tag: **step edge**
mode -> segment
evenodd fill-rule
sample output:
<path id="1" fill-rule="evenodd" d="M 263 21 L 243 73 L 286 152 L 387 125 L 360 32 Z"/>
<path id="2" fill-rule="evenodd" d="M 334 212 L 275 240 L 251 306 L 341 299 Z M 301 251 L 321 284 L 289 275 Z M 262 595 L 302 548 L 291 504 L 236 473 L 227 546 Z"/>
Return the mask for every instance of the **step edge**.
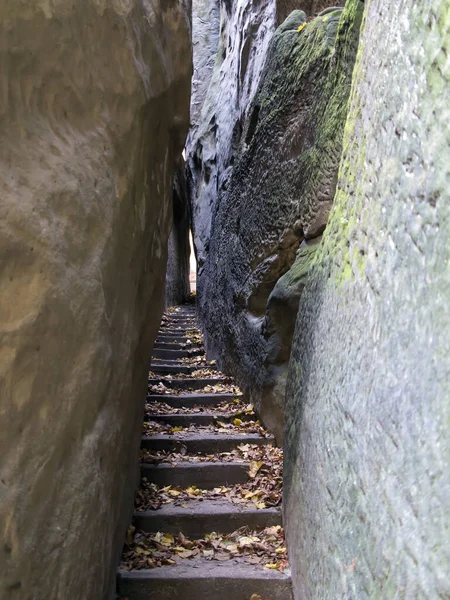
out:
<path id="1" fill-rule="evenodd" d="M 171 505 L 163 505 L 171 508 L 166 510 L 163 508 L 151 511 L 139 511 L 135 510 L 133 513 L 133 518 L 146 519 L 155 519 L 159 516 L 169 517 L 173 515 L 178 517 L 184 515 L 187 517 L 210 516 L 218 517 L 219 516 L 231 516 L 240 515 L 247 516 L 256 514 L 264 516 L 278 516 L 282 517 L 282 507 L 270 507 L 262 509 L 258 509 L 253 507 L 241 507 L 231 504 L 231 506 L 236 506 L 234 510 L 225 509 L 216 511 L 201 510 L 195 510 L 199 507 L 208 507 L 208 501 L 202 501 L 189 510 L 185 507 L 178 507 Z"/>
<path id="2" fill-rule="evenodd" d="M 192 470 L 195 468 L 203 470 L 211 469 L 211 468 L 215 469 L 227 467 L 238 468 L 241 470 L 247 470 L 251 467 L 249 462 L 192 462 L 181 461 L 175 465 L 168 463 L 153 464 L 145 463 L 140 463 L 141 470 L 166 470 L 168 471 L 178 469 Z"/>
<path id="3" fill-rule="evenodd" d="M 191 433 L 185 433 L 183 438 L 175 433 L 175 434 L 163 434 L 148 435 L 140 437 L 142 441 L 154 440 L 159 441 L 163 440 L 178 441 L 214 441 L 218 439 L 223 440 L 229 440 L 237 441 L 246 439 L 251 440 L 262 440 L 275 441 L 273 436 L 264 437 L 259 434 L 226 434 L 222 433 L 203 435 Z"/>
<path id="4" fill-rule="evenodd" d="M 211 578 L 227 580 L 228 579 L 259 582 L 260 581 L 278 581 L 287 583 L 291 583 L 291 575 L 287 572 L 282 573 L 273 569 L 264 570 L 263 568 L 257 570 L 249 568 L 247 574 L 245 573 L 246 563 L 242 563 L 242 569 L 236 570 L 236 564 L 224 566 L 223 564 L 219 566 L 208 564 L 201 567 L 197 566 L 192 566 L 192 575 L 183 570 L 182 572 L 178 571 L 177 565 L 166 566 L 153 569 L 132 570 L 128 571 L 119 569 L 118 572 L 120 578 L 130 580 L 167 580 L 171 581 L 196 580 L 210 580 Z M 187 565 L 183 564 L 181 565 L 185 569 Z"/>

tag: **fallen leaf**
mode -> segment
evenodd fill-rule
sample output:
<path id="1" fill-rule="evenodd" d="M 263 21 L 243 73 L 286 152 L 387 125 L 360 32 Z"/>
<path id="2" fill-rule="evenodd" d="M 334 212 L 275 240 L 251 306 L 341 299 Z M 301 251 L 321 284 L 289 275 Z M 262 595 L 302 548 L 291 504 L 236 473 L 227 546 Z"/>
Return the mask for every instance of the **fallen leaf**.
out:
<path id="1" fill-rule="evenodd" d="M 250 464 L 249 474 L 250 478 L 254 479 L 261 468 L 263 466 L 264 462 L 260 461 L 251 461 Z"/>
<path id="2" fill-rule="evenodd" d="M 238 541 L 239 543 L 239 547 L 242 548 L 250 546 L 250 547 L 253 545 L 254 541 L 252 538 L 245 536 L 241 536 Z"/>
<path id="3" fill-rule="evenodd" d="M 218 552 L 214 554 L 214 560 L 221 561 L 227 561 L 231 559 L 231 555 L 227 553 L 223 552 Z"/>
<path id="4" fill-rule="evenodd" d="M 199 553 L 191 550 L 184 550 L 180 552 L 178 552 L 178 556 L 183 559 L 191 558 L 192 557 Z"/>
<path id="5" fill-rule="evenodd" d="M 174 537 L 170 534 L 164 534 L 161 538 L 160 542 L 163 546 L 168 547 L 170 547 L 174 542 Z"/>

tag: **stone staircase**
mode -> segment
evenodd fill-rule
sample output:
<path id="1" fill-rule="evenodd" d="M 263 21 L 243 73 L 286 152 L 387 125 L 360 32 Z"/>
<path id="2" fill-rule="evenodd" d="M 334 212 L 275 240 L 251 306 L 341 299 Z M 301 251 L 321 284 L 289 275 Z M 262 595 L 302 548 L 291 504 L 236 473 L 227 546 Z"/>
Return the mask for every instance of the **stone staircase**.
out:
<path id="1" fill-rule="evenodd" d="M 274 447 L 274 440 L 258 423 L 251 407 L 247 405 L 233 382 L 218 372 L 214 364 L 207 363 L 200 333 L 196 326 L 194 305 L 184 305 L 165 313 L 154 347 L 142 444 L 141 487 L 137 495 L 133 523 L 128 532 L 118 576 L 118 597 L 122 600 L 230 600 L 291 600 L 291 583 L 281 527 L 281 450 Z"/>

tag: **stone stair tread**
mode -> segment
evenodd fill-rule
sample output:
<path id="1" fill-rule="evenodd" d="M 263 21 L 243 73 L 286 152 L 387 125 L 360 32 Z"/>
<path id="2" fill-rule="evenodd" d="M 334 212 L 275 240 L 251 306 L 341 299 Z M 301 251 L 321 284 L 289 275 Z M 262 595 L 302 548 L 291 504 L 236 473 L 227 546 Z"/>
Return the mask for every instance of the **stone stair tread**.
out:
<path id="1" fill-rule="evenodd" d="M 248 462 L 239 463 L 235 462 L 180 462 L 175 465 L 164 463 L 154 465 L 141 463 L 141 476 L 158 485 L 171 485 L 185 487 L 192 485 L 205 489 L 211 489 L 223 485 L 227 486 L 246 482 L 249 478 L 248 472 L 250 467 Z"/>
<path id="2" fill-rule="evenodd" d="M 177 432 L 173 434 L 169 433 L 161 433 L 142 436 L 142 442 L 149 441 L 155 442 L 160 441 L 162 442 L 167 440 L 180 443 L 187 442 L 206 442 L 210 441 L 214 442 L 218 440 L 231 440 L 239 443 L 260 444 L 268 444 L 274 441 L 273 436 L 264 437 L 259 434 L 242 432 L 241 433 L 209 432 L 211 433 L 200 434 L 188 432 Z"/>
<path id="3" fill-rule="evenodd" d="M 259 509 L 254 506 L 243 506 L 218 498 L 219 499 L 189 500 L 180 505 L 167 504 L 156 510 L 135 511 L 133 521 L 136 528 L 144 532 L 155 533 L 159 531 L 176 535 L 182 532 L 187 537 L 197 539 L 212 531 L 223 534 L 231 533 L 243 527 L 254 529 L 282 525 L 282 507 L 274 507 Z"/>
<path id="4" fill-rule="evenodd" d="M 217 370 L 216 365 L 203 364 L 187 363 L 183 363 L 176 360 L 162 358 L 162 359 L 152 362 L 150 366 L 150 371 L 155 367 L 178 367 L 183 368 L 187 367 L 193 371 L 201 369 L 207 369 L 213 371 Z"/>
<path id="5" fill-rule="evenodd" d="M 219 452 L 227 452 L 236 448 L 238 444 L 267 445 L 274 442 L 274 438 L 268 437 L 264 437 L 258 434 L 235 433 L 231 434 L 218 432 L 214 432 L 202 434 L 178 432 L 174 434 L 161 433 L 148 436 L 143 436 L 141 442 L 141 447 L 154 450 L 171 450 L 183 446 L 191 453 L 215 454 Z"/>
<path id="6" fill-rule="evenodd" d="M 177 364 L 179 365 L 169 365 L 162 361 L 157 363 L 153 363 L 150 365 L 150 369 L 153 373 L 160 374 L 178 374 L 176 373 L 188 374 L 192 373 L 194 370 L 198 370 L 198 367 L 194 368 L 187 365 Z"/>
<path id="7" fill-rule="evenodd" d="M 228 379 L 224 377 L 210 378 L 160 378 L 162 377 L 157 378 L 149 377 L 148 381 L 149 385 L 157 385 L 162 382 L 167 388 L 186 389 L 186 390 L 193 389 L 200 389 L 208 385 L 212 386 L 217 384 L 224 383 Z"/>
<path id="8" fill-rule="evenodd" d="M 192 339 L 187 336 L 181 335 L 158 335 L 158 336 L 155 341 L 156 343 L 161 344 L 161 343 L 168 344 L 176 343 L 185 344 L 190 340 L 191 340 L 192 344 L 196 344 L 192 340 Z"/>
<path id="9" fill-rule="evenodd" d="M 193 342 L 189 344 L 180 344 L 176 342 L 159 342 L 155 341 L 154 346 L 153 345 L 154 350 L 165 350 L 174 352 L 177 351 L 198 352 L 199 351 L 204 352 L 204 350 L 198 341 L 198 343 Z"/>
<path id="10" fill-rule="evenodd" d="M 182 515 L 187 514 L 193 517 L 206 514 L 251 514 L 255 513 L 262 514 L 269 514 L 282 515 L 282 507 L 278 506 L 261 509 L 252 506 L 236 504 L 220 498 L 215 499 L 195 500 L 186 501 L 183 505 L 163 504 L 158 510 L 135 511 L 135 516 L 144 517 L 142 516 L 175 515 Z"/>
<path id="11" fill-rule="evenodd" d="M 242 397 L 242 394 L 236 394 L 230 393 L 221 392 L 213 394 L 209 393 L 205 394 L 197 393 L 190 393 L 175 395 L 168 394 L 164 395 L 151 394 L 147 396 L 147 400 L 158 401 L 165 401 L 162 399 L 177 399 L 184 400 L 188 402 L 193 401 L 197 401 L 206 400 L 211 398 L 216 399 L 220 402 L 228 400 L 232 400 L 236 398 Z"/>
<path id="12" fill-rule="evenodd" d="M 218 421 L 223 421 L 227 422 L 237 417 L 232 414 L 220 412 L 207 412 L 189 413 L 167 414 L 153 414 L 147 412 L 144 420 L 165 423 L 174 426 L 187 426 L 194 425 L 203 426 L 212 424 Z M 251 420 L 255 419 L 255 415 L 242 415 L 241 413 L 237 413 L 240 419 Z"/>
<path id="13" fill-rule="evenodd" d="M 224 562 L 195 559 L 182 561 L 175 565 L 159 567 L 154 569 L 148 570 L 119 571 L 119 592 L 122 598 L 128 597 L 135 600 L 191 600 L 209 599 L 220 600 L 227 600 L 231 597 L 235 600 L 249 600 L 253 594 L 259 594 L 265 600 L 292 600 L 290 572 L 283 573 L 272 569 L 265 569 L 259 565 L 253 565 L 234 559 Z"/>
<path id="14" fill-rule="evenodd" d="M 165 358 L 175 360 L 180 358 L 184 358 L 195 357 L 204 355 L 204 349 L 199 347 L 191 348 L 184 348 L 179 344 L 172 344 L 172 346 L 176 346 L 176 348 L 169 348 L 170 344 L 161 345 L 161 343 L 158 347 L 154 347 L 153 352 L 152 358 Z"/>
<path id="15" fill-rule="evenodd" d="M 187 408 L 195 406 L 212 406 L 220 404 L 223 402 L 232 402 L 235 398 L 239 398 L 241 395 L 223 393 L 211 394 L 194 394 L 166 395 L 147 395 L 147 403 L 151 405 L 152 402 L 161 402 L 169 405 L 175 408 Z"/>

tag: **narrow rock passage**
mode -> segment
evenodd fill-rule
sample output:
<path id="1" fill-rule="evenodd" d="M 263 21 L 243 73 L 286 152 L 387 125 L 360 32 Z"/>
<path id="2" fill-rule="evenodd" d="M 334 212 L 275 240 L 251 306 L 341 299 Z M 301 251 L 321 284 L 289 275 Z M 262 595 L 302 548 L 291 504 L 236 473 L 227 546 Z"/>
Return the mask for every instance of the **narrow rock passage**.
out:
<path id="1" fill-rule="evenodd" d="M 282 451 L 274 446 L 274 440 L 262 427 L 252 409 L 233 382 L 217 371 L 215 364 L 207 363 L 200 332 L 196 326 L 194 305 L 184 305 L 169 310 L 164 314 L 152 359 L 141 453 L 141 486 L 136 497 L 134 521 L 128 532 L 118 577 L 118 596 L 124 600 L 199 600 L 203 599 L 232 600 L 291 600 L 291 586 L 281 519 Z"/>

